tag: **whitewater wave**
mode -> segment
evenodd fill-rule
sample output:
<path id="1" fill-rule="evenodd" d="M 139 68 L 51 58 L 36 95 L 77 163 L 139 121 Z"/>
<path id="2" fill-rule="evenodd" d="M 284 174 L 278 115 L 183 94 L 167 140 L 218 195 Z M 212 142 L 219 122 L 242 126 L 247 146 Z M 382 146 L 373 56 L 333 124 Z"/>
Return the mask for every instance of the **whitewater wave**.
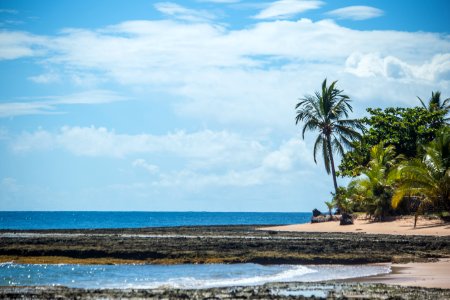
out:
<path id="1" fill-rule="evenodd" d="M 300 280 L 303 275 L 317 272 L 318 271 L 302 266 L 289 266 L 288 269 L 275 274 L 271 274 L 256 276 L 235 278 L 201 279 L 190 277 L 184 277 L 172 278 L 166 281 L 152 282 L 148 282 L 140 284 L 135 284 L 133 283 L 126 285 L 130 288 L 168 288 L 191 289 L 197 289 L 221 287 L 240 286 L 247 286 L 260 285 L 271 282 L 291 282 Z"/>

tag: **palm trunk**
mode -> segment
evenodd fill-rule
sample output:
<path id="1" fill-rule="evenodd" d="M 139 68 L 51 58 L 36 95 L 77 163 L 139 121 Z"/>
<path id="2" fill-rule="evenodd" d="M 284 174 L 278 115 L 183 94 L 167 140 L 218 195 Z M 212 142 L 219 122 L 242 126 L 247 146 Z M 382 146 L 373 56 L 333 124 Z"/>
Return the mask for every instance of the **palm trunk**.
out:
<path id="1" fill-rule="evenodd" d="M 334 162 L 333 154 L 330 140 L 330 136 L 327 136 L 327 144 L 330 157 L 331 168 L 332 172 L 333 181 L 335 190 L 336 195 L 338 191 L 338 187 L 336 177 Z"/>

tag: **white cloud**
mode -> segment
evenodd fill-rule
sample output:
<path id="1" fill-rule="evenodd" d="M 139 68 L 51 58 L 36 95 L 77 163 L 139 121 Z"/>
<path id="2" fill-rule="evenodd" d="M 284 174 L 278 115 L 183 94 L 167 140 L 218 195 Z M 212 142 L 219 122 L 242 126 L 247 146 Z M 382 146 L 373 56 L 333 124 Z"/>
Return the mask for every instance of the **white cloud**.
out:
<path id="1" fill-rule="evenodd" d="M 31 133 L 23 133 L 11 141 L 11 149 L 17 153 L 24 153 L 32 151 L 45 151 L 61 149 L 78 156 L 105 157 L 121 158 L 137 154 L 145 154 L 158 155 L 160 162 L 181 158 L 182 162 L 175 170 L 165 170 L 153 164 L 149 163 L 143 158 L 134 159 L 130 165 L 145 169 L 149 174 L 158 175 L 158 179 L 153 181 L 154 185 L 163 186 L 180 185 L 198 188 L 205 187 L 209 185 L 222 186 L 249 186 L 285 180 L 285 175 L 306 168 L 313 168 L 312 155 L 305 142 L 297 138 L 293 138 L 280 144 L 277 148 L 273 149 L 259 140 L 246 138 L 236 134 L 224 131 L 217 132 L 206 130 L 192 133 L 178 132 L 159 136 L 147 134 L 132 135 L 118 134 L 105 128 L 85 127 L 64 127 L 57 133 L 53 133 L 40 129 Z"/>
<path id="2" fill-rule="evenodd" d="M 29 101 L 13 102 L 6 102 L 0 103 L 0 118 L 5 117 L 9 117 L 25 115 L 60 113 L 57 109 L 60 105 L 91 104 L 102 104 L 125 100 L 125 98 L 111 91 L 105 90 L 93 90 L 60 96 L 51 96 L 25 99 Z"/>
<path id="3" fill-rule="evenodd" d="M 242 1 L 240 0 L 197 0 L 197 2 L 215 3 L 223 4 L 236 3 Z"/>
<path id="4" fill-rule="evenodd" d="M 254 16 L 255 19 L 285 19 L 290 18 L 298 14 L 306 11 L 320 8 L 325 2 L 320 1 L 310 0 L 280 0 L 271 3 L 268 7 L 264 9 Z"/>
<path id="5" fill-rule="evenodd" d="M 154 89 L 164 94 L 179 115 L 227 124 L 246 124 L 257 127 L 262 125 L 292 130 L 293 121 L 285 116 L 293 115 L 293 107 L 298 97 L 316 90 L 323 78 L 340 79 L 340 86 L 356 98 L 364 99 L 364 105 L 355 102 L 355 106 L 367 106 L 367 102 L 381 99 L 394 105 L 401 103 L 407 99 L 415 99 L 416 94 L 428 94 L 430 90 L 450 91 L 448 75 L 447 56 L 450 52 L 450 38 L 446 35 L 422 32 L 376 31 L 353 30 L 339 25 L 330 20 L 314 22 L 306 18 L 296 21 L 278 21 L 257 23 L 251 27 L 233 30 L 213 23 L 189 23 L 170 20 L 154 21 L 129 21 L 95 30 L 79 29 L 64 30 L 59 36 L 48 37 L 46 52 L 53 55 L 37 58 L 38 62 L 44 61 L 47 68 L 62 78 L 61 83 L 68 77 L 72 81 L 87 82 L 95 88 L 98 77 L 102 79 L 102 84 L 110 83 L 147 91 Z M 16 110 L 26 113 L 50 113 L 59 111 L 45 101 Z M 363 76 L 377 77 L 373 84 L 361 86 Z M 3 107 L 3 111 L 16 111 L 12 108 Z M 370 55 L 379 56 L 379 59 L 370 59 Z M 402 98 L 395 94 L 404 93 Z M 13 103 L 8 105 L 25 105 Z"/>
<path id="6" fill-rule="evenodd" d="M 52 83 L 60 81 L 60 75 L 56 73 L 46 73 L 38 75 L 29 77 L 29 79 L 37 83 L 48 84 L 48 83 Z"/>
<path id="7" fill-rule="evenodd" d="M 226 4 L 233 3 L 237 3 L 242 1 L 240 0 L 197 0 L 197 2 L 201 2 L 214 3 Z"/>
<path id="8" fill-rule="evenodd" d="M 152 182 L 152 186 L 165 187 L 181 187 L 190 190 L 196 190 L 211 187 L 225 187 L 229 186 L 240 187 L 259 185 L 269 182 L 268 174 L 259 168 L 255 169 L 253 169 L 242 171 L 238 171 L 232 170 L 222 174 L 211 173 L 209 174 L 201 173 L 185 170 L 163 174 L 158 180 Z"/>
<path id="9" fill-rule="evenodd" d="M 62 149 L 79 156 L 91 156 L 124 157 L 128 155 L 139 153 L 164 153 L 196 160 L 205 162 L 210 166 L 214 164 L 241 160 L 243 163 L 254 160 L 254 156 L 263 151 L 264 147 L 257 141 L 248 139 L 226 131 L 217 131 L 205 130 L 192 133 L 187 133 L 183 131 L 179 131 L 165 135 L 140 134 L 136 135 L 120 134 L 102 127 L 66 127 L 61 128 L 57 134 L 42 130 L 30 133 L 25 132 L 12 143 L 12 149 L 17 152 L 26 152 L 38 149 Z"/>
<path id="10" fill-rule="evenodd" d="M 399 79 L 413 81 L 421 81 L 425 80 L 431 82 L 450 81 L 450 53 L 446 54 L 438 54 L 432 57 L 431 61 L 427 61 L 420 65 L 410 64 L 394 56 L 387 56 L 383 57 L 377 53 L 362 54 L 360 53 L 353 53 L 346 61 L 346 71 L 360 77 L 372 77 L 379 76 L 392 79 Z"/>
<path id="11" fill-rule="evenodd" d="M 379 17 L 383 15 L 384 11 L 374 7 L 366 6 L 350 6 L 330 11 L 326 14 L 340 19 L 363 20 Z"/>
<path id="12" fill-rule="evenodd" d="M 206 11 L 200 11 L 187 8 L 171 2 L 159 2 L 154 5 L 157 10 L 166 15 L 181 20 L 193 22 L 204 22 L 209 21 L 215 18 L 214 15 Z"/>
<path id="13" fill-rule="evenodd" d="M 7 31 L 5 30 L 0 32 L 0 60 L 8 60 L 38 55 L 41 55 L 46 52 L 44 50 L 48 41 L 46 37 L 41 36 L 37 36 L 26 32 L 14 31 Z"/>
<path id="14" fill-rule="evenodd" d="M 137 167 L 145 169 L 148 173 L 153 174 L 158 172 L 159 168 L 158 166 L 151 164 L 147 163 L 145 159 L 137 159 L 133 161 L 132 165 L 133 167 Z"/>
<path id="15" fill-rule="evenodd" d="M 308 165 L 308 164 L 313 165 L 312 153 L 306 146 L 304 142 L 298 138 L 293 138 L 282 144 L 279 149 L 271 152 L 264 157 L 262 165 L 267 168 L 274 169 L 283 172 L 290 171 L 296 167 L 299 162 Z"/>

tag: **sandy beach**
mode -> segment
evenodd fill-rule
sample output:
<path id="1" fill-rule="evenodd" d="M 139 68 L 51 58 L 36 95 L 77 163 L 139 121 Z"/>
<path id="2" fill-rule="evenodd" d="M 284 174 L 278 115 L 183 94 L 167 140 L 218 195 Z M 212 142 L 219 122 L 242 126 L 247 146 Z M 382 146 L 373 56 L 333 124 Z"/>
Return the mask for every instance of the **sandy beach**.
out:
<path id="1" fill-rule="evenodd" d="M 362 278 L 358 282 L 381 283 L 392 285 L 409 286 L 413 286 L 429 288 L 435 288 L 450 289 L 450 258 L 440 259 L 436 262 L 418 263 L 396 264 L 392 264 L 392 273 L 386 275 Z"/>
<path id="2" fill-rule="evenodd" d="M 450 224 L 437 219 L 429 219 L 419 218 L 416 228 L 413 228 L 414 221 L 414 217 L 402 217 L 391 221 L 381 222 L 373 222 L 367 219 L 356 219 L 353 225 L 340 226 L 338 221 L 318 223 L 313 223 L 269 227 L 261 228 L 264 230 L 297 232 L 321 232 L 352 233 L 383 234 L 394 235 L 416 235 L 439 236 L 450 236 Z"/>
<path id="3" fill-rule="evenodd" d="M 391 221 L 383 222 L 372 222 L 366 219 L 356 219 L 354 225 L 340 226 L 338 221 L 281 226 L 269 227 L 263 229 L 282 232 L 339 233 L 358 233 L 403 236 L 434 236 L 439 237 L 450 236 L 450 224 L 436 219 L 431 219 L 419 218 L 416 228 L 413 228 L 414 217 L 402 217 Z M 392 264 L 392 273 L 386 275 L 367 278 L 362 278 L 361 282 L 380 283 L 393 285 L 412 286 L 416 286 L 428 288 L 439 288 L 450 289 L 450 258 L 444 258 L 434 262 L 413 262 L 405 264 Z"/>

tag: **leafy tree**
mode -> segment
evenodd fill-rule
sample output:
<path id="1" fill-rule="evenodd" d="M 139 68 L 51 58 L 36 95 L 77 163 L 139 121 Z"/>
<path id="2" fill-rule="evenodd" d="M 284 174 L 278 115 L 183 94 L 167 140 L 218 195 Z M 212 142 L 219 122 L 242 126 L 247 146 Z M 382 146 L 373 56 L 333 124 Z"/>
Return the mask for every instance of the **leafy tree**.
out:
<path id="1" fill-rule="evenodd" d="M 430 111 L 421 107 L 415 107 L 413 108 L 394 108 L 378 109 L 367 108 L 370 116 L 360 120 L 368 127 L 360 141 L 352 142 L 353 149 L 344 155 L 340 165 L 338 175 L 354 177 L 359 175 L 369 162 L 370 158 L 370 149 L 381 142 L 394 146 L 395 152 L 403 155 L 407 158 L 415 157 L 418 153 L 418 146 L 432 141 L 441 127 L 445 125 L 444 120 L 445 111 L 441 110 L 434 111 Z"/>
<path id="2" fill-rule="evenodd" d="M 414 227 L 416 227 L 417 217 L 424 209 L 428 205 L 433 205 L 437 206 L 441 205 L 450 211 L 450 129 L 448 126 L 443 128 L 437 137 L 425 147 L 424 152 L 425 153 L 422 159 L 415 158 L 400 165 L 398 171 L 399 185 L 394 194 L 392 200 L 392 206 L 396 208 L 406 195 L 413 196 L 417 196 L 420 200 L 420 204 L 415 217 Z"/>
<path id="3" fill-rule="evenodd" d="M 351 191 L 345 187 L 341 186 L 339 186 L 336 193 L 332 193 L 333 198 L 333 202 L 337 208 L 338 209 L 337 213 L 349 213 L 353 212 L 353 203 L 350 198 L 350 193 Z"/>
<path id="4" fill-rule="evenodd" d="M 362 175 L 360 178 L 354 180 L 352 184 L 360 194 L 366 211 L 377 219 L 382 220 L 387 214 L 391 208 L 391 200 L 393 192 L 393 187 L 395 180 L 394 173 L 396 164 L 401 158 L 401 156 L 396 156 L 394 146 L 390 145 L 385 148 L 384 143 L 379 143 L 371 148 L 370 153 L 370 160 L 366 168 L 361 171 Z"/>
<path id="5" fill-rule="evenodd" d="M 333 152 L 344 155 L 344 147 L 350 147 L 353 141 L 358 139 L 362 136 L 355 130 L 362 127 L 358 121 L 354 120 L 345 119 L 352 110 L 349 97 L 343 94 L 343 91 L 336 88 L 336 80 L 328 87 L 326 78 L 322 84 L 322 88 L 320 92 L 315 92 L 314 96 L 306 95 L 296 106 L 296 124 L 303 122 L 302 137 L 304 140 L 304 135 L 307 130 L 319 132 L 314 145 L 314 160 L 317 164 L 316 157 L 317 152 L 321 150 L 326 170 L 328 174 L 332 173 L 335 190 L 337 192 L 338 188 L 337 184 Z"/>

